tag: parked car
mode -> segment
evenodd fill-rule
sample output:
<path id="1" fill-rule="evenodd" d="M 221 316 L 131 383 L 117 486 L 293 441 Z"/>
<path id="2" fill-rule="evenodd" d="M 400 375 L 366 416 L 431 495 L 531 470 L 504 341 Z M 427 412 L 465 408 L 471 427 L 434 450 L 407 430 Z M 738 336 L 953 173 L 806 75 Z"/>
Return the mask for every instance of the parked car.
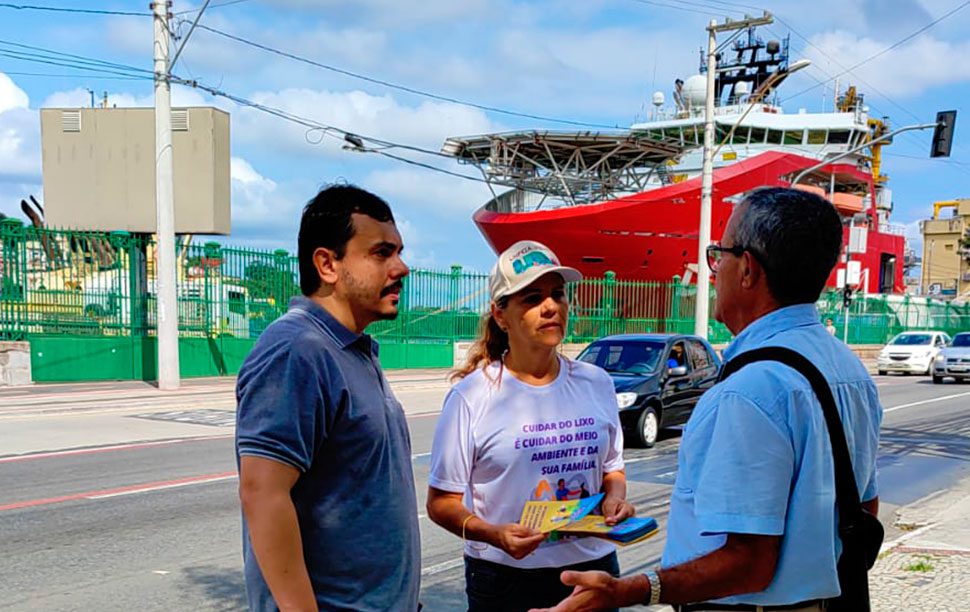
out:
<path id="1" fill-rule="evenodd" d="M 707 341 L 697 336 L 665 334 L 629 334 L 604 337 L 593 342 L 577 358 L 601 367 L 609 373 L 614 383 L 621 421 L 626 437 L 646 447 L 654 445 L 662 428 L 686 422 L 701 395 L 716 382 L 720 364 L 718 356 Z"/>
<path id="2" fill-rule="evenodd" d="M 929 331 L 911 331 L 898 334 L 882 349 L 877 360 L 877 370 L 880 375 L 884 375 L 890 372 L 914 373 L 926 375 L 930 375 L 934 360 L 937 355 L 950 341 L 950 337 L 943 332 Z"/>
<path id="3" fill-rule="evenodd" d="M 962 332 L 955 335 L 949 345 L 941 350 L 936 356 L 933 363 L 933 383 L 942 383 L 944 377 L 953 377 L 957 382 L 964 381 L 970 381 L 970 332 Z"/>

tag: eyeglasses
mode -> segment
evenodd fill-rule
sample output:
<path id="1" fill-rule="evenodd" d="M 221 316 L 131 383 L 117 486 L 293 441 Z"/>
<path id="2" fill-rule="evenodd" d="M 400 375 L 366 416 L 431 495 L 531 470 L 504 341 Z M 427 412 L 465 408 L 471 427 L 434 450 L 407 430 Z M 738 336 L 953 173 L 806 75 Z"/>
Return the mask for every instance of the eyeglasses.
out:
<path id="1" fill-rule="evenodd" d="M 764 267 L 766 267 L 764 260 L 758 253 L 749 247 L 738 245 L 730 247 L 724 247 L 717 244 L 711 244 L 706 249 L 706 255 L 708 267 L 713 273 L 717 272 L 722 260 L 722 254 L 727 253 L 739 258 L 743 253 L 748 252 Z"/>

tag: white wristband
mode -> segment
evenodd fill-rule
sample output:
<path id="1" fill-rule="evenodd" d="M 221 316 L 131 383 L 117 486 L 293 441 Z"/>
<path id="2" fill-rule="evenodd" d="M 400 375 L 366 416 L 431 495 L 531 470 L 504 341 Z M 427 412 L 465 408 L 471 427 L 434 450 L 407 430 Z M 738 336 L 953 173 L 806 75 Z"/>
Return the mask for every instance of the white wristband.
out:
<path id="1" fill-rule="evenodd" d="M 650 588 L 650 595 L 648 600 L 643 603 L 650 605 L 655 605 L 660 603 L 661 588 L 661 584 L 659 576 L 656 571 L 649 570 L 644 573 L 649 582 Z"/>

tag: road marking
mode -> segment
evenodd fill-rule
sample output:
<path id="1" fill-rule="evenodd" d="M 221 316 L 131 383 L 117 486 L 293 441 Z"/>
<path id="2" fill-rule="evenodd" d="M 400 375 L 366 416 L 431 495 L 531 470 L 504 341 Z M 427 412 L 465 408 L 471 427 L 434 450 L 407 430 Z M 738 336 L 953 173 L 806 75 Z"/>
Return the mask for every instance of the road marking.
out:
<path id="1" fill-rule="evenodd" d="M 212 474 L 159 482 L 147 483 L 105 490 L 91 491 L 56 497 L 16 502 L 0 506 L 0 512 L 18 509 L 42 506 L 85 499 L 99 499 L 121 495 L 153 491 L 194 484 L 203 484 L 236 478 L 237 474 L 233 472 L 223 472 L 225 473 Z"/>
<path id="2" fill-rule="evenodd" d="M 140 485 L 111 492 L 92 495 L 88 495 L 85 499 L 103 499 L 128 495 L 144 493 L 187 486 L 192 485 L 216 482 L 238 478 L 238 476 L 234 471 L 220 475 L 195 477 L 162 483 L 154 483 L 147 485 Z"/>
<path id="3" fill-rule="evenodd" d="M 894 549 L 909 540 L 919 536 L 936 526 L 936 523 L 930 523 L 919 528 L 909 532 L 889 542 L 884 542 L 880 549 L 880 554 Z"/>
<path id="4" fill-rule="evenodd" d="M 406 414 L 406 419 L 413 419 L 435 417 L 440 416 L 441 412 L 440 408 L 435 410 L 426 412 L 410 414 Z"/>
<path id="5" fill-rule="evenodd" d="M 970 392 L 962 392 L 964 393 L 953 394 L 905 404 L 900 405 L 885 409 L 883 414 L 892 412 L 901 409 L 913 407 L 946 400 L 962 397 L 970 396 Z"/>
<path id="6" fill-rule="evenodd" d="M 464 558 L 457 558 L 430 566 L 422 569 L 421 574 L 422 577 L 432 576 L 450 570 L 463 566 L 464 562 Z"/>
<path id="7" fill-rule="evenodd" d="M 58 457 L 93 454 L 123 450 L 132 450 L 165 446 L 188 442 L 202 441 L 229 438 L 235 434 L 220 434 L 218 435 L 193 437 L 147 442 L 132 443 L 91 448 L 75 449 L 25 454 L 4 457 L 0 457 L 0 463 L 6 463 Z"/>

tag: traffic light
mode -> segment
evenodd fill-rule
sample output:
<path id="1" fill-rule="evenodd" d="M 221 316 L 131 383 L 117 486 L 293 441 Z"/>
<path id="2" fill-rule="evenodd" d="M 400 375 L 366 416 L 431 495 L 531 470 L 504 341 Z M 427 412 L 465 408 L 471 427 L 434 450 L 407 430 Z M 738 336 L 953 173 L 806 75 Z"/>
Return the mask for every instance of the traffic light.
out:
<path id="1" fill-rule="evenodd" d="M 951 150 L 957 111 L 942 111 L 937 113 L 936 123 L 931 147 L 930 158 L 945 157 L 949 157 Z"/>
<path id="2" fill-rule="evenodd" d="M 851 306 L 852 300 L 852 289 L 847 284 L 843 289 L 843 307 L 847 309 Z"/>

